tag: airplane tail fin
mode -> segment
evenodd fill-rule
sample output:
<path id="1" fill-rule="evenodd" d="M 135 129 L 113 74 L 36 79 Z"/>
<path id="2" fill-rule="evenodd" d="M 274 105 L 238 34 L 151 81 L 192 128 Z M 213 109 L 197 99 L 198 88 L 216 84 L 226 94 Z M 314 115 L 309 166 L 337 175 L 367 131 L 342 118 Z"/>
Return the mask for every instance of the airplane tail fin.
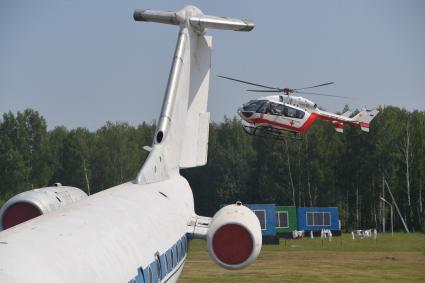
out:
<path id="1" fill-rule="evenodd" d="M 176 25 L 180 25 L 180 30 L 161 111 L 156 129 L 152 148 L 135 181 L 137 183 L 152 183 L 167 179 L 172 174 L 178 173 L 179 168 L 187 168 L 205 165 L 207 161 L 209 122 L 210 115 L 207 111 L 208 94 L 210 73 L 212 37 L 205 35 L 207 28 L 241 31 L 251 31 L 255 25 L 251 21 L 218 17 L 205 15 L 197 8 L 193 6 L 187 6 L 181 10 L 176 12 L 148 10 L 136 10 L 133 17 L 137 21 L 148 21 Z"/>
<path id="2" fill-rule="evenodd" d="M 377 109 L 370 110 L 366 109 L 360 112 L 355 116 L 352 119 L 357 122 L 358 122 L 362 131 L 369 132 L 369 125 L 370 123 L 375 117 L 379 112 Z"/>

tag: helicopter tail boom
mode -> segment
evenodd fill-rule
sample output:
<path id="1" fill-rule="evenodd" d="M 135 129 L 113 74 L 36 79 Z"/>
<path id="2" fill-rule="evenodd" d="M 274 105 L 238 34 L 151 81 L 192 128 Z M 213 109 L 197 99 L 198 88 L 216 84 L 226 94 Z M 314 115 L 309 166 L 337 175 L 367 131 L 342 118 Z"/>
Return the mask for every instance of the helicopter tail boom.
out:
<path id="1" fill-rule="evenodd" d="M 344 125 L 360 126 L 361 130 L 365 132 L 369 132 L 369 124 L 379 112 L 377 109 L 369 110 L 365 109 L 358 113 L 358 114 L 351 118 L 350 117 L 352 112 L 348 111 L 340 115 L 320 110 L 317 110 L 318 115 L 319 119 L 332 122 L 333 127 L 337 132 L 342 133 L 344 132 Z"/>

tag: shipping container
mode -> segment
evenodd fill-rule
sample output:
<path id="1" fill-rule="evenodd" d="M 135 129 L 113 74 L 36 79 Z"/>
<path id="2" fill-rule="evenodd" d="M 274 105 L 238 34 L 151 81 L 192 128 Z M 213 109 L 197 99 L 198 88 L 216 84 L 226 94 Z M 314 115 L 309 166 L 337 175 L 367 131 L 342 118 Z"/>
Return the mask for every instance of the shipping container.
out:
<path id="1" fill-rule="evenodd" d="M 275 216 L 276 220 L 276 233 L 280 236 L 287 236 L 292 237 L 292 231 L 297 230 L 297 211 L 295 206 L 276 206 Z"/>
<path id="2" fill-rule="evenodd" d="M 257 216 L 260 222 L 263 237 L 264 236 L 275 236 L 276 234 L 276 229 L 275 208 L 275 204 L 247 204 L 246 206 L 252 210 Z"/>
<path id="3" fill-rule="evenodd" d="M 311 231 L 320 231 L 323 229 L 328 229 L 332 231 L 340 231 L 339 218 L 339 213 L 337 207 L 301 207 L 297 209 L 298 230 Z"/>

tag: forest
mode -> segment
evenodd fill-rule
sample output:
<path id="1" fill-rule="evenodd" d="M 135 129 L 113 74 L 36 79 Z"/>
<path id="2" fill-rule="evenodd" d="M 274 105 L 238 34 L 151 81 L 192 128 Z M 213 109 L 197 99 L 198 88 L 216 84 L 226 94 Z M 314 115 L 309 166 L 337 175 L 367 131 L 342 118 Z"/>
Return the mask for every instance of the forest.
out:
<path id="1" fill-rule="evenodd" d="M 425 217 L 423 205 L 423 192 L 425 185 L 425 111 L 409 111 L 395 107 L 385 107 L 372 122 L 370 133 L 365 133 L 356 127 L 346 126 L 343 134 L 337 133 L 330 123 L 318 121 L 300 140 L 277 140 L 255 137 L 245 134 L 238 118 L 225 118 L 223 122 L 210 124 L 208 162 L 206 166 L 184 170 L 180 173 L 187 178 L 193 190 L 197 214 L 212 216 L 221 204 L 232 203 L 239 200 L 245 203 L 275 203 L 281 205 L 310 206 L 334 206 L 339 208 L 342 228 L 347 231 L 360 228 L 381 228 L 383 215 L 389 221 L 390 208 L 379 199 L 383 196 L 387 201 L 392 202 L 390 191 L 410 231 L 425 231 Z M 59 182 L 65 185 L 78 187 L 91 194 L 134 179 L 148 154 L 142 147 L 152 144 L 155 124 L 143 123 L 135 127 L 123 122 L 110 122 L 93 132 L 85 128 L 68 129 L 62 126 L 49 130 L 45 119 L 35 110 L 27 109 L 18 113 L 7 112 L 0 119 L 0 205 L 15 194 L 34 188 L 44 187 Z M 395 218 L 395 229 L 404 230 L 398 214 Z"/>

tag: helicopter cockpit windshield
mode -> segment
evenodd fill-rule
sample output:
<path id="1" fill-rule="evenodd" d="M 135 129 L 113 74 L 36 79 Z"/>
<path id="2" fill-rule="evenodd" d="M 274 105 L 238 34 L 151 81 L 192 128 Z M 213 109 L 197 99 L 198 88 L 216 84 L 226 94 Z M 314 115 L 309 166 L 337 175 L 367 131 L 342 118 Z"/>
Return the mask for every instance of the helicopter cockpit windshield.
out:
<path id="1" fill-rule="evenodd" d="M 243 105 L 243 110 L 245 111 L 247 111 L 260 112 L 258 111 L 261 106 L 267 102 L 267 100 L 252 100 Z"/>

